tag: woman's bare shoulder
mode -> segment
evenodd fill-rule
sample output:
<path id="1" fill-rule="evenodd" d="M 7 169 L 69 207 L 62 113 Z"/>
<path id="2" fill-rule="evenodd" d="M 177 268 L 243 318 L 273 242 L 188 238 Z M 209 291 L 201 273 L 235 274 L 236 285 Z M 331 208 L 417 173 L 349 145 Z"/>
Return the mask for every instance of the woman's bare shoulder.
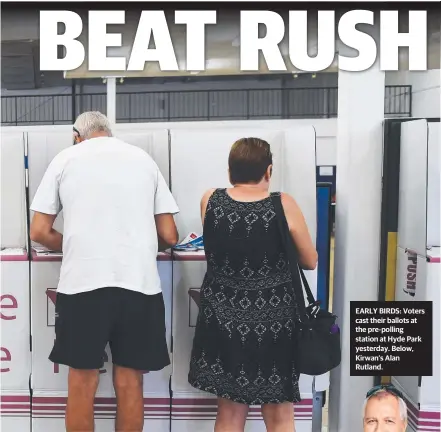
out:
<path id="1" fill-rule="evenodd" d="M 210 198 L 216 190 L 216 188 L 211 188 L 213 189 L 208 189 L 203 195 L 201 201 L 201 205 L 203 205 L 203 206 L 207 204 Z"/>
<path id="2" fill-rule="evenodd" d="M 281 197 L 282 204 L 285 209 L 293 209 L 298 207 L 296 202 L 294 198 L 290 195 L 286 193 L 282 192 L 280 193 Z"/>
<path id="3" fill-rule="evenodd" d="M 216 188 L 211 188 L 204 192 L 203 196 L 202 197 L 202 201 L 208 201 L 208 200 L 213 194 L 216 190 Z"/>

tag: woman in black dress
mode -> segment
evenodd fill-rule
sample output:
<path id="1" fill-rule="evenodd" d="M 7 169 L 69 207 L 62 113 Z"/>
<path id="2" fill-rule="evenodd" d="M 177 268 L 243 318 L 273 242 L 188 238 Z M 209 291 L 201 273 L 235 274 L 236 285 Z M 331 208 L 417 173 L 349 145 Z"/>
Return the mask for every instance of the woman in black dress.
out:
<path id="1" fill-rule="evenodd" d="M 218 410 L 214 432 L 243 432 L 249 405 L 261 405 L 264 421 L 268 432 L 291 432 L 295 429 L 293 403 L 300 401 L 298 382 L 299 377 L 295 369 L 292 337 L 298 314 L 290 274 L 279 233 L 275 210 L 268 190 L 272 169 L 272 156 L 269 144 L 257 138 L 243 138 L 234 143 L 229 156 L 229 175 L 233 188 L 210 190 L 202 197 L 201 212 L 204 228 L 204 243 L 207 260 L 207 270 L 201 290 L 201 299 L 190 364 L 189 383 L 194 387 L 218 396 Z M 292 197 L 284 193 L 273 194 L 275 199 L 281 199 L 292 235 L 298 250 L 301 266 L 306 269 L 315 269 L 317 261 L 317 254 L 301 211 Z"/>

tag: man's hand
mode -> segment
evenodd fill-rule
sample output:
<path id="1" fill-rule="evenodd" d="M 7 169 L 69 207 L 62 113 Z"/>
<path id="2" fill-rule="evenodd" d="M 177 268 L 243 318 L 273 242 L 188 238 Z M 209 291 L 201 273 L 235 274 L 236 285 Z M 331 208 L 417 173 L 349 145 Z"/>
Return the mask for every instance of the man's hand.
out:
<path id="1" fill-rule="evenodd" d="M 170 248 L 171 246 L 166 243 L 162 238 L 158 236 L 158 252 L 163 252 Z"/>

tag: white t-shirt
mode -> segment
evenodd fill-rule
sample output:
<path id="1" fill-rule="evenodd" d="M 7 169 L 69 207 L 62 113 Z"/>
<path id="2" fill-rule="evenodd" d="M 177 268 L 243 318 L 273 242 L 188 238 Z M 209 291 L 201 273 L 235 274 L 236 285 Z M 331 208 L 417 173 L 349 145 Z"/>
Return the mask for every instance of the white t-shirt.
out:
<path id="1" fill-rule="evenodd" d="M 118 287 L 153 295 L 162 291 L 157 266 L 158 241 L 154 215 L 167 213 L 176 214 L 179 209 L 157 165 L 144 150 L 114 138 L 100 137 L 88 140 L 60 152 L 51 162 L 34 197 L 31 210 L 42 213 L 56 215 L 63 209 L 64 224 L 63 241 L 63 258 L 58 289 L 60 293 L 73 294 L 105 287 Z"/>

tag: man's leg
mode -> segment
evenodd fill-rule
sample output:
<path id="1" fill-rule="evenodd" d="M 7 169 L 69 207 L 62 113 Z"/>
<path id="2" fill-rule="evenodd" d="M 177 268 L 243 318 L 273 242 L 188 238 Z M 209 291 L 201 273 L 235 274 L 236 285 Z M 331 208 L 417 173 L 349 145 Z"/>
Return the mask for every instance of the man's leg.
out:
<path id="1" fill-rule="evenodd" d="M 113 379 L 117 402 L 117 414 L 115 432 L 142 432 L 144 421 L 143 384 L 143 376 L 142 372 L 136 370 L 114 365 L 113 372 Z"/>
<path id="2" fill-rule="evenodd" d="M 54 346 L 49 358 L 52 362 L 64 365 L 69 367 L 68 388 L 68 400 L 66 410 L 66 426 L 67 432 L 94 432 L 94 399 L 99 379 L 99 370 L 103 364 L 104 352 L 110 333 L 112 323 L 108 298 L 107 287 L 89 292 L 70 295 L 58 293 L 56 301 L 55 341 Z"/>
<path id="3" fill-rule="evenodd" d="M 121 289 L 119 295 L 120 314 L 110 337 L 110 344 L 114 369 L 114 385 L 117 398 L 117 415 L 116 432 L 142 432 L 144 417 L 143 384 L 142 375 L 148 371 L 157 371 L 161 370 L 170 364 L 170 360 L 166 341 L 165 318 L 165 309 L 162 294 L 152 295 L 147 295 L 132 291 Z"/>
<path id="4" fill-rule="evenodd" d="M 82 370 L 70 368 L 68 380 L 68 398 L 66 410 L 66 432 L 94 432 L 94 400 L 99 380 L 99 370 Z"/>

